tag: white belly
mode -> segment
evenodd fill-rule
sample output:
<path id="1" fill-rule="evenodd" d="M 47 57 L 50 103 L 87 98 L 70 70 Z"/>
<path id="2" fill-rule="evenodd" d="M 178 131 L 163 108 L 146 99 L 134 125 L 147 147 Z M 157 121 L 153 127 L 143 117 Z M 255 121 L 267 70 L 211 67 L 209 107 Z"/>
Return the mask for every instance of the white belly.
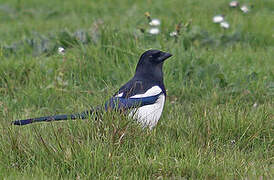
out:
<path id="1" fill-rule="evenodd" d="M 157 124 L 159 119 L 160 119 L 164 106 L 165 99 L 165 95 L 163 94 L 161 95 L 160 95 L 158 99 L 154 104 L 150 105 L 143 106 L 136 109 L 133 109 L 129 115 L 135 119 L 139 122 L 145 127 L 149 127 L 151 129 Z"/>

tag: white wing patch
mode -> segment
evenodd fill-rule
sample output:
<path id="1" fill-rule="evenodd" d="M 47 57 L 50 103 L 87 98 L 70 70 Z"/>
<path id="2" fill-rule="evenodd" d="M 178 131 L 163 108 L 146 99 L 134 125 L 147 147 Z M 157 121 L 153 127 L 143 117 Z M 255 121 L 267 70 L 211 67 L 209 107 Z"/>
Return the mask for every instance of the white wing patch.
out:
<path id="1" fill-rule="evenodd" d="M 123 92 L 121 93 L 116 95 L 115 97 L 122 97 L 123 96 Z"/>
<path id="2" fill-rule="evenodd" d="M 149 89 L 143 94 L 137 94 L 133 96 L 129 97 L 132 98 L 139 98 L 153 96 L 157 95 L 162 92 L 161 88 L 158 86 L 154 86 Z"/>

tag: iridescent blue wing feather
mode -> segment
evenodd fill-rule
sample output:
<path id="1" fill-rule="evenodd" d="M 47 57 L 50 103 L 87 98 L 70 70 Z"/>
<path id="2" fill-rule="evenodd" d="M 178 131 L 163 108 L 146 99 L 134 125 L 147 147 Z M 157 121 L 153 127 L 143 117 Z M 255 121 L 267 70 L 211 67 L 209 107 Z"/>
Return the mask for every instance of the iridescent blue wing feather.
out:
<path id="1" fill-rule="evenodd" d="M 117 97 L 113 97 L 108 101 L 105 104 L 105 110 L 110 110 L 114 109 L 119 110 L 126 110 L 143 106 L 148 105 L 154 104 L 162 93 L 162 92 L 158 94 L 153 96 L 138 98 L 129 98 Z"/>

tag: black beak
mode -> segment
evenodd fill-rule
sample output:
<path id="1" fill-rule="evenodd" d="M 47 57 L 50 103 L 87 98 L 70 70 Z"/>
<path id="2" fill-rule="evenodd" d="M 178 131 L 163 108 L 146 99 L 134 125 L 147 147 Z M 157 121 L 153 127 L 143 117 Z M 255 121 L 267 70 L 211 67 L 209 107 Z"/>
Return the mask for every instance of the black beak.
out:
<path id="1" fill-rule="evenodd" d="M 162 61 L 162 62 L 172 56 L 172 54 L 166 52 L 162 52 L 160 59 L 159 57 L 160 61 Z"/>

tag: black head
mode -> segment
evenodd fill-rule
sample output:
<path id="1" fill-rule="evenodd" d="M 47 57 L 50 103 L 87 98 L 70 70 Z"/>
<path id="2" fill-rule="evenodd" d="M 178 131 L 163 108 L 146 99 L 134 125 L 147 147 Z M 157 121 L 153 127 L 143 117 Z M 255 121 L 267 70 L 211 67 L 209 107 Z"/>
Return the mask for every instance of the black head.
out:
<path id="1" fill-rule="evenodd" d="M 160 80 L 161 81 L 163 80 L 163 76 L 162 67 L 164 61 L 168 58 L 172 56 L 170 53 L 159 51 L 161 50 L 148 50 L 142 54 L 140 58 L 136 68 L 136 72 L 135 76 L 139 76 L 139 77 L 153 80 L 158 81 Z"/>

